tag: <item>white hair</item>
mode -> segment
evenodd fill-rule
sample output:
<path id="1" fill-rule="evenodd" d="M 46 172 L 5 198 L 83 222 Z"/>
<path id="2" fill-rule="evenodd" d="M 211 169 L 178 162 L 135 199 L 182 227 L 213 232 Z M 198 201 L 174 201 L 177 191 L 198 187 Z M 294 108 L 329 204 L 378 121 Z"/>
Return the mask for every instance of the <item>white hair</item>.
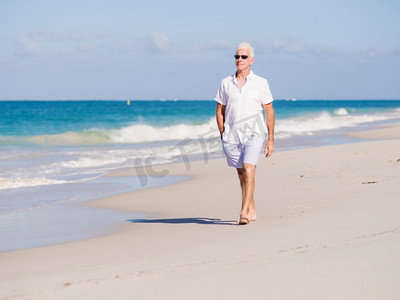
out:
<path id="1" fill-rule="evenodd" d="M 236 49 L 236 53 L 239 50 L 246 49 L 250 50 L 250 57 L 253 57 L 254 59 L 254 49 L 251 45 L 251 44 L 247 42 L 243 42 L 239 44 Z"/>

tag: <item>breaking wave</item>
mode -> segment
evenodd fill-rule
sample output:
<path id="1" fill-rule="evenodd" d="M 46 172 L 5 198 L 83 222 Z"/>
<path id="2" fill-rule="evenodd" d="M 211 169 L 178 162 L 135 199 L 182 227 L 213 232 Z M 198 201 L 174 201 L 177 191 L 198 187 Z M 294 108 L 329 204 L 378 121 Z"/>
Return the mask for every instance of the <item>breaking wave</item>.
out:
<path id="1" fill-rule="evenodd" d="M 117 129 L 90 129 L 79 132 L 68 132 L 52 135 L 44 135 L 25 137 L 0 137 L 0 143 L 8 143 L 25 142 L 42 145 L 85 145 L 108 144 L 134 144 L 171 141 L 177 141 L 187 139 L 200 139 L 198 138 L 214 139 L 220 137 L 216 124 L 215 118 L 211 118 L 208 122 L 196 125 L 180 124 L 168 126 L 154 126 L 146 124 L 135 124 Z M 285 138 L 298 135 L 311 135 L 319 131 L 328 130 L 339 128 L 352 127 L 364 123 L 387 120 L 400 117 L 400 110 L 395 110 L 389 113 L 381 114 L 353 114 L 343 107 L 335 110 L 332 114 L 325 112 L 316 115 L 297 117 L 286 119 L 277 119 L 275 132 L 278 138 Z"/>
<path id="2" fill-rule="evenodd" d="M 27 142 L 44 145 L 85 145 L 98 144 L 121 143 L 142 143 L 167 141 L 182 140 L 187 138 L 192 139 L 197 139 L 203 136 L 207 138 L 215 138 L 219 136 L 215 119 L 213 118 L 205 124 L 194 125 L 180 124 L 161 127 L 144 124 L 135 124 L 117 129 L 103 130 L 105 129 L 91 129 L 80 132 L 66 132 L 61 134 L 51 135 L 44 135 L 29 137 L 25 138 Z"/>

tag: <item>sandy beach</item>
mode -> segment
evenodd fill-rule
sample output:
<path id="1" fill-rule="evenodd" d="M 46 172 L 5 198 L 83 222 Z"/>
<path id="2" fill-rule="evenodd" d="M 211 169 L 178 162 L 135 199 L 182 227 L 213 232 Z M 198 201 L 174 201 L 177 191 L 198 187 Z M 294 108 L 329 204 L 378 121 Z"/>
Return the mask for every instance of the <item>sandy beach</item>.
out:
<path id="1" fill-rule="evenodd" d="M 255 197 L 258 220 L 246 226 L 236 226 L 240 208 L 240 188 L 235 170 L 227 167 L 224 159 L 190 162 L 190 171 L 185 164 L 154 166 L 155 170 L 167 169 L 171 175 L 191 176 L 189 180 L 171 185 L 118 195 L 90 202 L 84 205 L 142 214 L 143 218 L 122 219 L 114 233 L 94 238 L 43 247 L 5 252 L 0 252 L 0 299 L 275 299 L 400 299 L 400 291 L 400 128 L 400 124 L 391 124 L 374 130 L 350 134 L 361 139 L 372 139 L 368 142 L 277 152 L 268 159 L 260 158 L 257 168 Z M 134 177 L 134 171 L 123 171 L 110 175 Z"/>

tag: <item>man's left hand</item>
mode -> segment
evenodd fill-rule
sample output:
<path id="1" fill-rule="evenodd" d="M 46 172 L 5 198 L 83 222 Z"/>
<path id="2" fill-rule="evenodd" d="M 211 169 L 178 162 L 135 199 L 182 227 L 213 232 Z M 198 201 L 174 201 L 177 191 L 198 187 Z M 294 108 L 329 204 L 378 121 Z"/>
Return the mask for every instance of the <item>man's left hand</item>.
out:
<path id="1" fill-rule="evenodd" d="M 267 140 L 267 141 L 264 152 L 266 158 L 267 158 L 273 154 L 274 148 L 274 141 L 272 140 Z"/>

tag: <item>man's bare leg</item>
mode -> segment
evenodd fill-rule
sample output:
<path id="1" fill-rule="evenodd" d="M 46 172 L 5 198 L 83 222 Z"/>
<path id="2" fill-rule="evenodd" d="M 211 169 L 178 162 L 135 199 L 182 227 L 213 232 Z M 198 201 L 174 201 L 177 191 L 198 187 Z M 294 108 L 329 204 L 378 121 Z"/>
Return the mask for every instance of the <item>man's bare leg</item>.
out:
<path id="1" fill-rule="evenodd" d="M 256 221 L 256 215 L 254 199 L 253 195 L 255 184 L 255 165 L 251 164 L 244 164 L 242 168 L 238 168 L 237 170 L 240 182 L 242 193 L 242 208 L 240 214 L 240 219 L 239 224 L 247 224 L 251 221 Z"/>

